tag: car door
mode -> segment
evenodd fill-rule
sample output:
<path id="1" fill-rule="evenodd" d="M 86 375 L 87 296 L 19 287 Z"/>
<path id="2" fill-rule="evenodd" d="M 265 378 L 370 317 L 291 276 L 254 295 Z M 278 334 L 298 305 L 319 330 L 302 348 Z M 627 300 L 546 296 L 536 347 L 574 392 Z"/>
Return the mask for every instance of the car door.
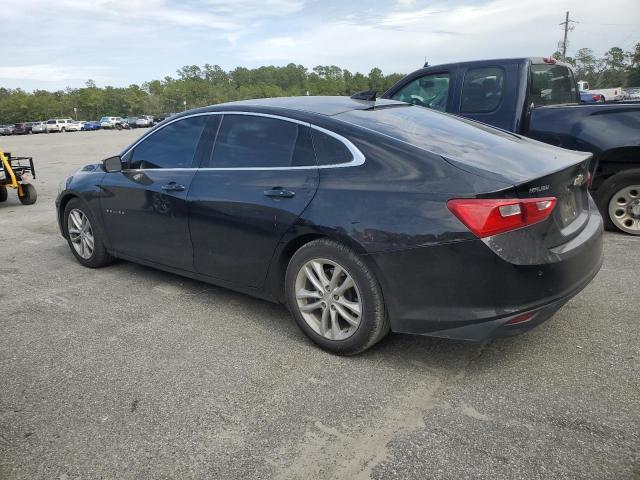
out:
<path id="1" fill-rule="evenodd" d="M 189 236 L 187 198 L 199 152 L 198 146 L 209 116 L 199 115 L 178 119 L 145 137 L 123 156 L 123 171 L 106 174 L 102 183 L 101 210 L 110 244 L 117 253 L 131 257 L 193 272 L 193 251 Z"/>
<path id="2" fill-rule="evenodd" d="M 308 124 L 268 115 L 234 113 L 224 113 L 212 153 L 195 175 L 189 195 L 190 228 L 194 251 L 194 264 L 198 272 L 227 282 L 260 288 L 264 281 L 270 260 L 283 234 L 289 229 L 312 199 L 318 185 L 318 172 L 311 142 L 310 129 Z"/>

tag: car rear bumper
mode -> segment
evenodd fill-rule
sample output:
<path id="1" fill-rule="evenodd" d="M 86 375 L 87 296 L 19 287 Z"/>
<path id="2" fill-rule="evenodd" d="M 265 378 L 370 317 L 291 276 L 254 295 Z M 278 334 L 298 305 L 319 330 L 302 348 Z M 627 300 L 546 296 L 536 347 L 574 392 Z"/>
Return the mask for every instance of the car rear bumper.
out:
<path id="1" fill-rule="evenodd" d="M 584 235 L 554 262 L 525 265 L 514 264 L 500 257 L 482 239 L 447 243 L 396 252 L 370 255 L 380 276 L 392 331 L 474 341 L 481 341 L 494 337 L 521 333 L 547 320 L 570 299 L 586 287 L 602 266 L 602 219 L 597 210 L 592 212 Z M 534 314 L 530 319 L 509 326 L 508 322 L 528 314 Z"/>

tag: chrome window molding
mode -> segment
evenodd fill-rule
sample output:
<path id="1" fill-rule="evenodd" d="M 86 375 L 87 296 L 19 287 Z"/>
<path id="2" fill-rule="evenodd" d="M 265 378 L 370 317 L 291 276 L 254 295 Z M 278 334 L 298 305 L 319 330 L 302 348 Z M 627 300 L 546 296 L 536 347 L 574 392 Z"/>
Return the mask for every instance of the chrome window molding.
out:
<path id="1" fill-rule="evenodd" d="M 338 140 L 345 145 L 352 155 L 352 160 L 349 162 L 325 165 L 294 166 L 286 167 L 205 167 L 143 169 L 122 169 L 127 172 L 148 171 L 188 171 L 192 170 L 213 171 L 251 171 L 274 170 L 297 170 L 316 169 L 341 168 L 358 166 L 364 164 L 365 160 L 364 154 L 349 140 L 341 135 L 321 127 L 295 119 L 277 115 L 255 112 L 233 111 L 217 111 L 215 112 L 204 112 L 192 114 L 177 118 L 168 122 L 161 127 L 150 132 L 145 135 L 124 151 L 120 156 L 124 158 L 127 155 L 142 142 L 172 123 L 185 119 L 199 116 L 218 115 L 240 115 L 264 117 L 277 119 L 306 126 L 326 134 Z"/>

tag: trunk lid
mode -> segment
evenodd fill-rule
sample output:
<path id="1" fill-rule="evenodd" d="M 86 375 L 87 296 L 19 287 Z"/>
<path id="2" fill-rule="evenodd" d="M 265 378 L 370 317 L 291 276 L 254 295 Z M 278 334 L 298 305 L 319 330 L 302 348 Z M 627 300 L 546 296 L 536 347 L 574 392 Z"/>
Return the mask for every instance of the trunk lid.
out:
<path id="1" fill-rule="evenodd" d="M 588 168 L 592 155 L 588 155 L 584 160 L 559 171 L 516 185 L 516 194 L 520 198 L 556 197 L 557 203 L 550 217 L 545 223 L 545 229 L 543 233 L 543 240 L 545 247 L 552 248 L 565 243 L 575 237 L 584 229 L 589 219 L 589 172 Z"/>

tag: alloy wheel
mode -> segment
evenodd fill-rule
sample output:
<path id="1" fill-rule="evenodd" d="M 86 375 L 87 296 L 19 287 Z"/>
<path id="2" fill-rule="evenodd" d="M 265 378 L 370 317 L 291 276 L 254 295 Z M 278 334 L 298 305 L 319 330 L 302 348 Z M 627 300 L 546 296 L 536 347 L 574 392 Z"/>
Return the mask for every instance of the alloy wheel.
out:
<path id="1" fill-rule="evenodd" d="M 326 259 L 318 258 L 306 262 L 300 269 L 296 277 L 295 288 L 297 307 L 306 323 L 318 334 L 330 340 L 344 340 L 352 336 L 359 327 L 362 314 L 362 298 L 354 279 L 345 268 L 334 261 Z"/>
<path id="2" fill-rule="evenodd" d="M 93 255 L 94 247 L 94 237 L 92 227 L 87 216 L 80 209 L 74 209 L 69 212 L 67 224 L 69 238 L 74 249 L 79 256 L 85 259 L 89 259 Z"/>
<path id="3" fill-rule="evenodd" d="M 608 209 L 610 218 L 616 227 L 625 232 L 636 235 L 640 235 L 640 185 L 629 185 L 616 192 L 611 198 Z"/>

